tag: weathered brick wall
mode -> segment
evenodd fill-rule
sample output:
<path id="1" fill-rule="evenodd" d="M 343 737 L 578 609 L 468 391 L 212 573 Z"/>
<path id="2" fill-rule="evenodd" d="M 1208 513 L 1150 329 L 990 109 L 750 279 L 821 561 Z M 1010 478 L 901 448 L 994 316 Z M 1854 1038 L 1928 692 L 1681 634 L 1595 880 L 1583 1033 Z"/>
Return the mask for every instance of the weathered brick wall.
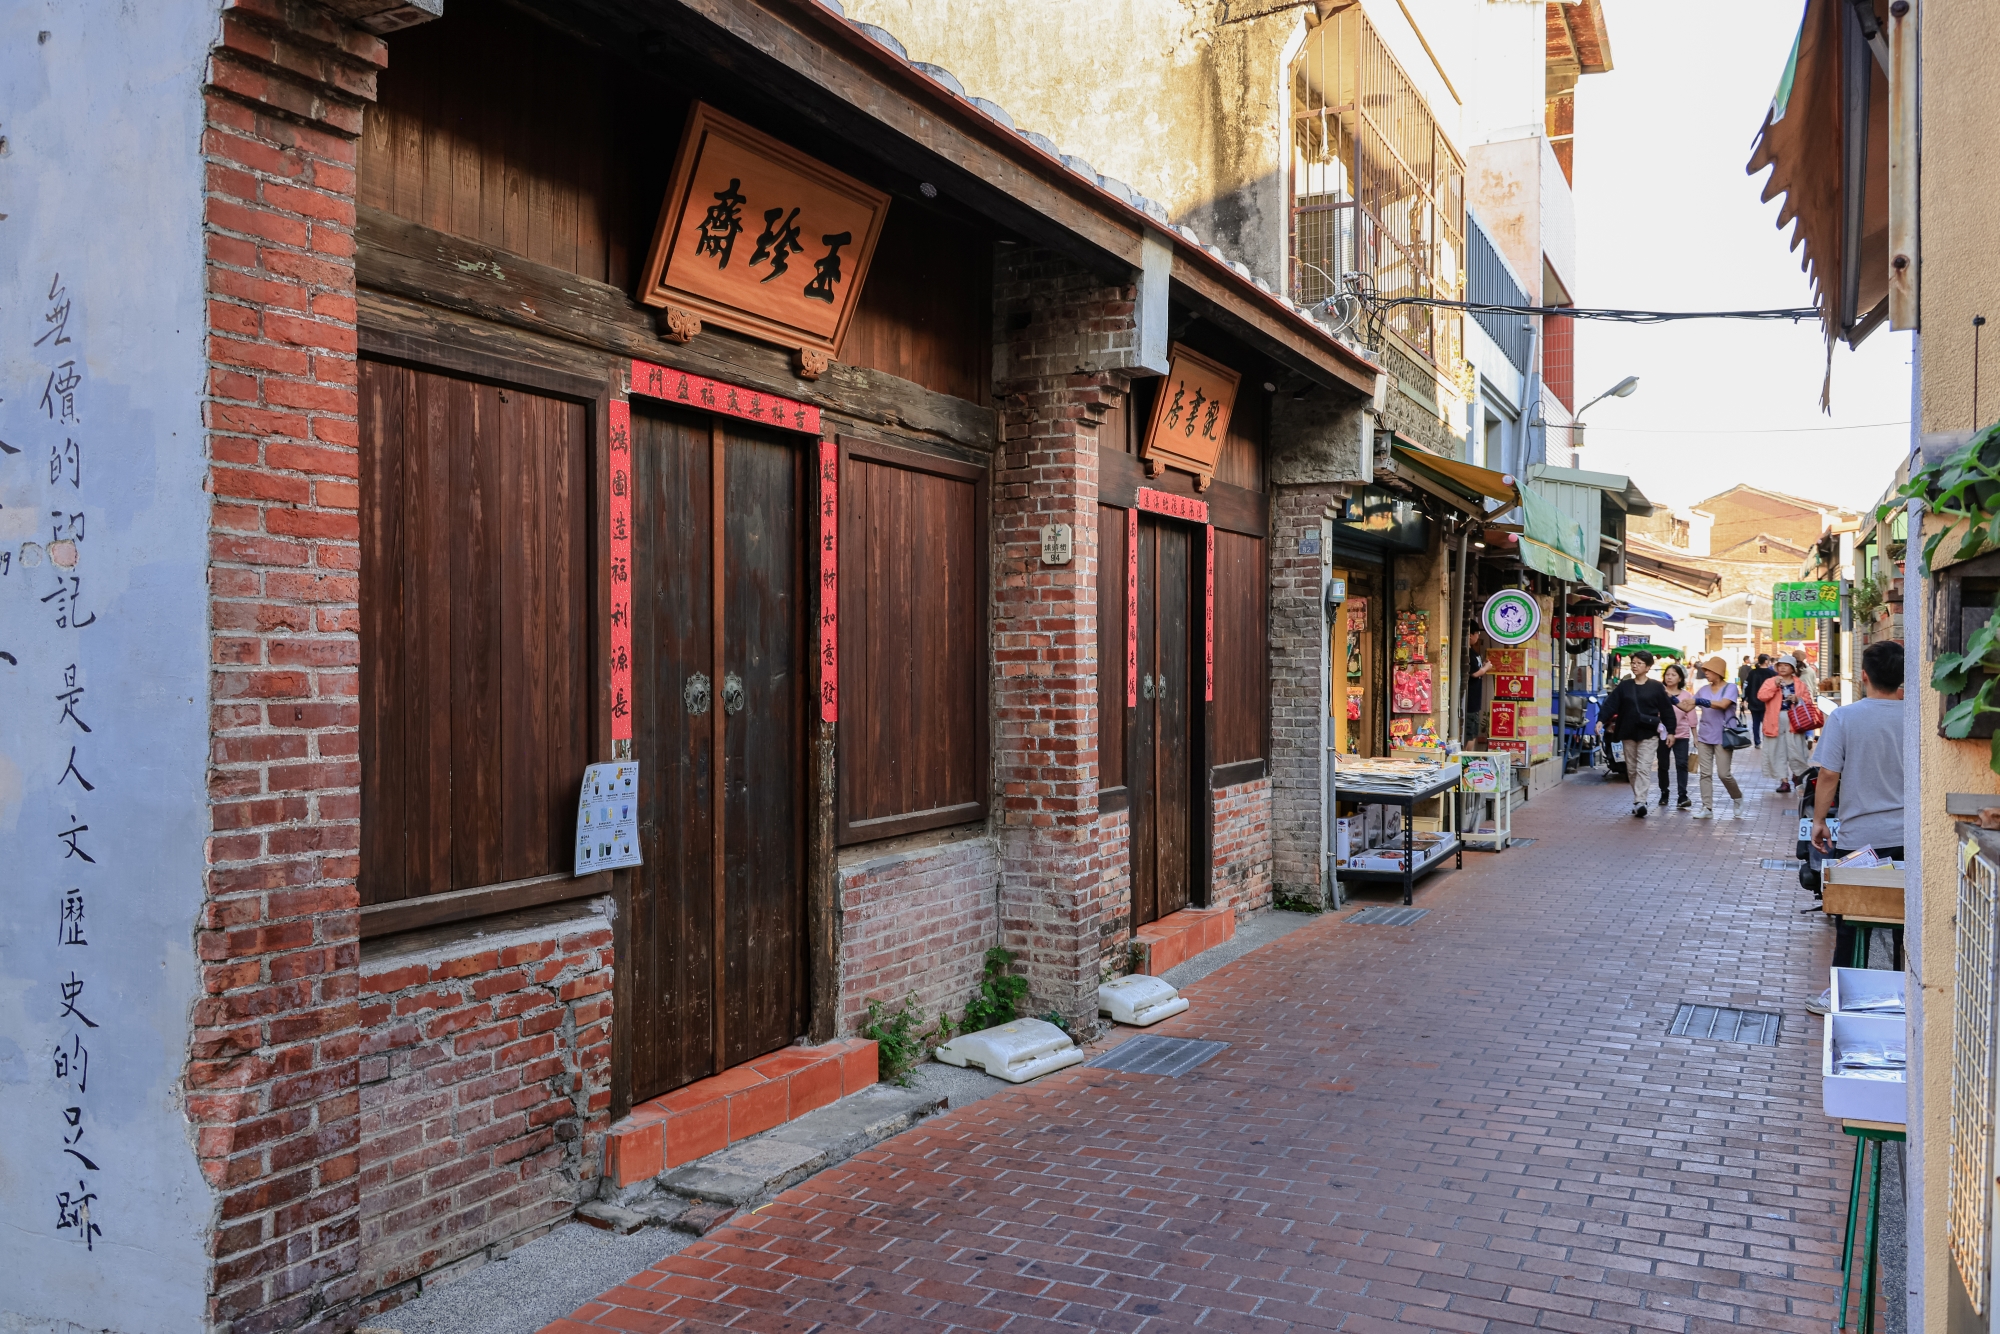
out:
<path id="1" fill-rule="evenodd" d="M 1128 809 L 1102 813 L 1098 818 L 1098 910 L 1101 971 L 1121 975 L 1129 971 L 1132 936 L 1130 817 Z"/>
<path id="2" fill-rule="evenodd" d="M 1272 891 L 1279 900 L 1317 908 L 1327 906 L 1320 856 L 1325 729 L 1324 663 L 1326 624 L 1321 600 L 1322 557 L 1301 552 L 1301 536 L 1318 534 L 1325 508 L 1341 494 L 1333 484 L 1276 487 L 1272 500 L 1269 570 L 1271 716 L 1270 803 Z"/>
<path id="3" fill-rule="evenodd" d="M 868 848 L 854 849 L 838 873 L 841 911 L 840 1010 L 842 1033 L 859 1033 L 866 1022 L 869 999 L 881 999 L 892 1011 L 913 993 L 927 1023 L 943 1009 L 958 1019 L 977 984 L 985 951 L 998 942 L 997 857 L 994 839 L 984 836 L 868 856 Z"/>
<path id="4" fill-rule="evenodd" d="M 205 94 L 206 230 L 210 371 L 206 412 L 211 520 L 212 742 L 209 900 L 197 941 L 204 998 L 195 1011 L 186 1104 L 203 1170 L 218 1193 L 209 1317 L 217 1329 L 265 1330 L 335 1323 L 356 1293 L 358 1258 L 357 780 L 356 639 L 357 506 L 354 227 L 355 138 L 386 51 L 381 40 L 293 0 L 241 0 L 227 7 Z"/>
<path id="5" fill-rule="evenodd" d="M 1230 786 L 1215 793 L 1214 815 L 1212 907 L 1232 909 L 1240 918 L 1245 913 L 1270 906 L 1273 890 L 1273 784 L 1267 777 Z"/>
<path id="6" fill-rule="evenodd" d="M 1095 1025 L 1100 933 L 1097 917 L 1096 568 L 1097 424 L 1120 387 L 1113 367 L 1126 363 L 1135 340 L 1133 288 L 1112 285 L 1043 250 L 1005 247 L 995 277 L 996 322 L 1003 345 L 995 387 L 1001 428 L 993 481 L 995 774 L 997 783 L 1002 943 L 1024 957 L 1035 1009 L 1059 1009 L 1087 1030 Z M 1040 527 L 1067 522 L 1075 534 L 1074 557 L 1065 567 L 1040 564 Z"/>
<path id="7" fill-rule="evenodd" d="M 604 916 L 588 916 L 370 959 L 360 969 L 360 1191 L 361 1286 L 369 1314 L 415 1297 L 424 1286 L 494 1259 L 567 1218 L 601 1175 L 610 1101 L 612 931 Z"/>

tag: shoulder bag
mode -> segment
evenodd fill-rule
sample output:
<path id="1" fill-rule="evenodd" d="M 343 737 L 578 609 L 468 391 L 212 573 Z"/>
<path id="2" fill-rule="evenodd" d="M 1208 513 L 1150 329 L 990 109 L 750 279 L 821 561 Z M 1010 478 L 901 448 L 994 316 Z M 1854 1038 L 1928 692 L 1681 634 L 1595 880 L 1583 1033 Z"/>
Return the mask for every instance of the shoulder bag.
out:
<path id="1" fill-rule="evenodd" d="M 1732 715 L 1724 724 L 1721 745 L 1724 749 L 1734 751 L 1750 747 L 1753 743 L 1745 723 L 1739 715 Z"/>

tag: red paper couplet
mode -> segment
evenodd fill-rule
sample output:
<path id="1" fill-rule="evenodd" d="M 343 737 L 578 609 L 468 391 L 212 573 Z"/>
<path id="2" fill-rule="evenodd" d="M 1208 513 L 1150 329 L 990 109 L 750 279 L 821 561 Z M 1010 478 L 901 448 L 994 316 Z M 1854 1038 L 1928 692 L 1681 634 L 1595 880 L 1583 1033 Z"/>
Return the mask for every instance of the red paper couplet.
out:
<path id="1" fill-rule="evenodd" d="M 1209 523 L 1209 514 L 1207 502 L 1190 497 L 1182 496 L 1152 488 L 1141 487 L 1136 490 L 1136 506 L 1139 510 L 1197 523 Z"/>
<path id="2" fill-rule="evenodd" d="M 613 742 L 629 742 L 633 734 L 632 700 L 631 567 L 631 425 L 629 401 L 616 399 L 609 404 L 610 499 L 609 503 L 610 619 L 611 639 L 610 662 L 611 731 Z"/>
<path id="3" fill-rule="evenodd" d="M 1205 579 L 1206 584 L 1205 599 L 1204 651 L 1205 657 L 1205 701 L 1213 701 L 1214 671 L 1214 613 L 1215 591 L 1215 528 L 1208 524 L 1205 528 L 1206 540 Z"/>
<path id="4" fill-rule="evenodd" d="M 755 421 L 785 429 L 816 435 L 821 431 L 821 413 L 817 406 L 634 359 L 631 365 L 631 392 L 717 414 Z"/>
<path id="5" fill-rule="evenodd" d="M 1126 700 L 1127 707 L 1136 707 L 1138 702 L 1138 587 L 1139 558 L 1138 553 L 1138 510 L 1128 508 L 1126 527 L 1126 627 L 1125 644 L 1127 685 Z"/>
<path id="6" fill-rule="evenodd" d="M 820 718 L 827 723 L 838 720 L 838 583 L 837 542 L 838 518 L 838 447 L 833 439 L 821 439 L 819 447 L 820 562 Z"/>

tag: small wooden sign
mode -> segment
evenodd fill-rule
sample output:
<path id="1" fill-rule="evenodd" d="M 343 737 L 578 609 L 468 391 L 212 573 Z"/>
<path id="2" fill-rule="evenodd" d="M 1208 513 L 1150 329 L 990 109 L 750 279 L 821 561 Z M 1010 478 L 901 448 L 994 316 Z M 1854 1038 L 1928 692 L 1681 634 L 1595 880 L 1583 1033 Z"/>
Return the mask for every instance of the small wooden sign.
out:
<path id="1" fill-rule="evenodd" d="M 668 310 L 668 336 L 684 342 L 692 338 L 704 320 L 801 351 L 801 374 L 812 379 L 838 354 L 888 210 L 889 196 L 699 102 L 690 113 L 640 286 L 641 302 Z"/>
<path id="2" fill-rule="evenodd" d="M 1205 490 L 1212 479 L 1227 432 L 1241 375 L 1228 367 L 1177 344 L 1171 350 L 1169 373 L 1160 386 L 1140 455 L 1155 476 L 1164 464 L 1195 474 L 1197 489 Z"/>

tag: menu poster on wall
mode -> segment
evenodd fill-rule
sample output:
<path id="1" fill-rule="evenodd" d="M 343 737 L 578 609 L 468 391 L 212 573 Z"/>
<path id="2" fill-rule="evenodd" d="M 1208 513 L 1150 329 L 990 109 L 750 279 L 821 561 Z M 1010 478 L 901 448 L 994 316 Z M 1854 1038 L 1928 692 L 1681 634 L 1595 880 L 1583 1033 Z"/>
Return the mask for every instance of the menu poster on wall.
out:
<path id="1" fill-rule="evenodd" d="M 638 763 L 631 761 L 592 764 L 587 766 L 581 788 L 577 824 L 577 850 L 574 874 L 580 876 L 600 871 L 643 864 L 637 837 L 638 812 L 637 799 Z"/>

